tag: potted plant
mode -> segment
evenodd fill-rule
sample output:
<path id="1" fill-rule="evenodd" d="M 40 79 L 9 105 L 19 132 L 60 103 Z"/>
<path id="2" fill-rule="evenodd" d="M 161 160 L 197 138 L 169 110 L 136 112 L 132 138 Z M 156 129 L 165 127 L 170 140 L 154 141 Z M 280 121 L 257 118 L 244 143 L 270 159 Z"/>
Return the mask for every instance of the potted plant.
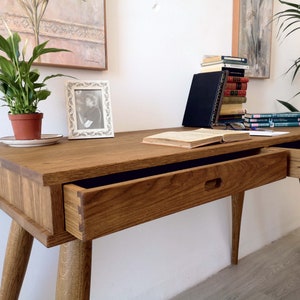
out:
<path id="1" fill-rule="evenodd" d="M 285 39 L 296 31 L 300 29 L 299 23 L 300 21 L 300 8 L 298 3 L 289 2 L 285 1 L 279 0 L 280 3 L 288 6 L 288 8 L 282 11 L 275 14 L 273 19 L 280 23 L 278 33 L 278 37 L 280 34 L 282 38 Z M 292 83 L 297 75 L 300 69 L 300 56 L 294 62 L 288 69 L 286 73 L 292 72 Z M 291 111 L 297 111 L 299 110 L 287 101 L 277 100 L 279 102 Z M 300 91 L 293 96 L 293 98 L 300 95 Z"/>
<path id="2" fill-rule="evenodd" d="M 0 98 L 9 109 L 9 117 L 12 121 L 14 133 L 16 139 L 41 139 L 41 125 L 43 114 L 37 110 L 39 102 L 47 99 L 51 93 L 46 86 L 46 81 L 52 78 L 66 75 L 60 74 L 55 74 L 48 76 L 40 80 L 40 74 L 38 69 L 33 66 L 34 62 L 43 55 L 47 53 L 52 53 L 70 50 L 55 48 L 47 48 L 48 41 L 39 44 L 33 48 L 31 56 L 28 60 L 25 59 L 26 49 L 26 42 L 21 52 L 20 47 L 21 40 L 20 35 L 16 32 L 12 33 L 9 29 L 9 35 L 7 39 L 0 34 L 0 91 L 3 95 Z M 25 124 L 29 123 L 29 130 L 35 128 L 27 121 L 32 117 L 39 122 L 37 128 L 32 132 L 27 132 Z M 14 127 L 14 119 L 17 119 L 16 124 L 20 124 L 20 119 L 25 119 L 25 123 L 21 125 L 20 129 Z"/>

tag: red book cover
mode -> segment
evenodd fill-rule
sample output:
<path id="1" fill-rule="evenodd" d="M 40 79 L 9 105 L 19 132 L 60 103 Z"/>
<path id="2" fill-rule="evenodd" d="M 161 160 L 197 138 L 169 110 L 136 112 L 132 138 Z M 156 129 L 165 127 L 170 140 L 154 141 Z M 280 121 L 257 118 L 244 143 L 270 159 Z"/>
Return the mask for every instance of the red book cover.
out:
<path id="1" fill-rule="evenodd" d="M 224 92 L 224 96 L 246 96 L 246 90 L 225 90 Z"/>
<path id="2" fill-rule="evenodd" d="M 247 90 L 247 83 L 237 82 L 227 82 L 225 86 L 225 90 Z"/>
<path id="3" fill-rule="evenodd" d="M 232 76 L 229 75 L 227 78 L 227 82 L 241 82 L 245 83 L 249 82 L 249 77 Z"/>

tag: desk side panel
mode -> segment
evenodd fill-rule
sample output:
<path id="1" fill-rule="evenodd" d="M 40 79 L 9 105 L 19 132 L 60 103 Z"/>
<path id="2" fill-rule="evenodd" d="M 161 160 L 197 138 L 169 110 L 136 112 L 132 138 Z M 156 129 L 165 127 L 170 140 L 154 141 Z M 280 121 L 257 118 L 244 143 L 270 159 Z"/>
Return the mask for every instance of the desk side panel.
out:
<path id="1" fill-rule="evenodd" d="M 66 232 L 64 226 L 64 217 L 61 185 L 49 186 L 43 186 L 34 181 L 24 177 L 4 168 L 0 168 L 0 207 L 32 235 L 48 247 L 56 244 L 55 239 L 61 240 L 63 235 L 70 236 Z"/>
<path id="2" fill-rule="evenodd" d="M 288 176 L 298 178 L 300 178 L 300 149 L 286 149 L 289 151 L 288 170 Z"/>

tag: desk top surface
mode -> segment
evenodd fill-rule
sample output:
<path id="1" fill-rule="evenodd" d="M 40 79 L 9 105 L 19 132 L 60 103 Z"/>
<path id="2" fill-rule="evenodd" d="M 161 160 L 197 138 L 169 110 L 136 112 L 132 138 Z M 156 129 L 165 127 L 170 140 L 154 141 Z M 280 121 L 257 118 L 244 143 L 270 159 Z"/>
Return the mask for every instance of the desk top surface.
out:
<path id="1" fill-rule="evenodd" d="M 151 145 L 141 143 L 143 137 L 156 133 L 166 131 L 171 129 L 162 129 L 138 131 L 119 133 L 113 138 L 78 140 L 69 140 L 65 138 L 55 145 L 29 148 L 14 148 L 0 143 L 0 158 L 1 166 L 34 180 L 44 185 L 49 185 L 60 184 L 77 180 L 116 173 L 169 164 L 184 161 L 230 153 L 258 148 L 266 147 L 278 144 L 296 141 L 300 140 L 300 128 L 285 128 L 284 131 L 289 131 L 289 134 L 271 137 L 264 137 L 252 136 L 250 140 L 229 143 L 217 144 L 191 149 L 186 149 L 175 147 Z M 186 128 L 171 128 L 174 130 L 186 130 Z"/>

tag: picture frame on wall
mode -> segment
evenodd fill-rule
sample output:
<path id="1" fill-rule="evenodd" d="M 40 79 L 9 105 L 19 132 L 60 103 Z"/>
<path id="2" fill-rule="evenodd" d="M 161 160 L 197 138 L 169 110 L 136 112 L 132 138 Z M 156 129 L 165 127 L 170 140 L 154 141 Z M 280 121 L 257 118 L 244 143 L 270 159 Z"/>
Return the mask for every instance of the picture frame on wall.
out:
<path id="1" fill-rule="evenodd" d="M 232 42 L 232 55 L 235 56 L 247 57 L 249 65 L 249 70 L 246 70 L 245 75 L 252 78 L 270 78 L 271 47 L 272 31 L 273 5 L 273 0 L 259 0 L 255 1 L 241 0 L 233 0 L 233 19 Z"/>
<path id="2" fill-rule="evenodd" d="M 109 82 L 101 80 L 88 81 L 76 80 L 66 82 L 66 102 L 68 125 L 68 139 L 75 139 L 100 138 L 114 137 L 111 103 L 110 95 Z"/>
<path id="3" fill-rule="evenodd" d="M 63 67 L 84 69 L 107 70 L 106 24 L 105 13 L 105 0 L 80 0 L 76 1 L 72 0 L 41 0 L 37 1 L 27 0 L 1 0 L 0 13 L 1 17 L 0 22 L 0 34 L 6 37 L 9 35 L 6 25 L 11 32 L 19 32 L 23 45 L 27 40 L 27 53 L 31 53 L 33 48 L 37 45 L 43 42 L 48 41 L 47 47 L 63 48 L 71 51 L 44 55 L 37 64 L 44 65 Z"/>

